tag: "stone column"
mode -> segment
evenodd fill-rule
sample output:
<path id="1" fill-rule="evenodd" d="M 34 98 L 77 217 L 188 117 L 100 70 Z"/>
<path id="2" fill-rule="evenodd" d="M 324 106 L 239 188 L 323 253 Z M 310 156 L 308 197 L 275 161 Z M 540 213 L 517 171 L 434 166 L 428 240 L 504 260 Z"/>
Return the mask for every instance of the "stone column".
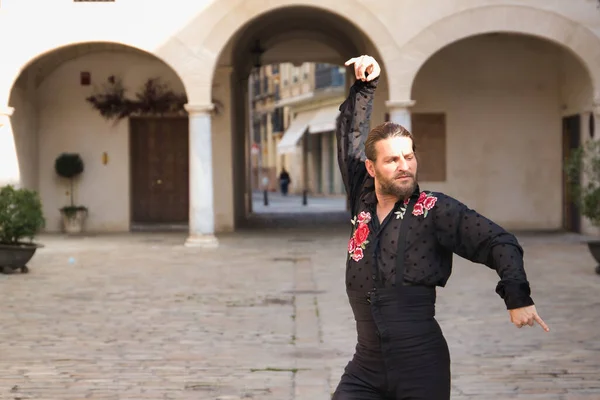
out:
<path id="1" fill-rule="evenodd" d="M 269 111 L 271 112 L 267 112 L 266 131 L 267 136 L 268 158 L 268 164 L 269 168 L 274 168 L 276 164 L 275 155 L 275 146 L 274 144 L 272 119 L 273 111 Z"/>
<path id="2" fill-rule="evenodd" d="M 232 68 L 228 66 L 221 66 L 216 69 L 213 83 L 212 96 L 216 109 L 212 116 L 211 125 L 213 144 L 213 182 L 223 183 L 214 186 L 214 198 L 219 200 L 214 203 L 215 227 L 215 232 L 233 232 L 235 223 L 234 200 L 234 185 L 243 183 L 234 183 L 234 155 L 232 151 L 235 133 L 235 125 L 233 118 L 238 116 L 233 112 L 234 106 L 232 100 Z"/>
<path id="3" fill-rule="evenodd" d="M 327 132 L 318 135 L 321 141 L 321 157 L 322 163 L 321 174 L 321 178 L 323 193 L 325 195 L 329 195 L 333 194 L 331 187 L 332 182 L 330 178 L 331 174 L 332 165 L 331 160 L 331 152 L 330 143 L 331 135 L 334 135 L 334 133 Z"/>
<path id="4" fill-rule="evenodd" d="M 212 104 L 208 105 L 187 104 L 184 108 L 188 111 L 189 119 L 189 199 L 190 204 L 189 211 L 189 237 L 184 244 L 190 247 L 218 247 L 218 242 L 214 234 L 215 220 L 214 212 L 213 173 L 211 118 Z"/>
<path id="5" fill-rule="evenodd" d="M 592 114 L 594 118 L 594 139 L 597 140 L 600 138 L 600 135 L 598 131 L 600 128 L 599 121 L 600 123 L 600 98 L 595 98 L 592 104 Z"/>
<path id="6" fill-rule="evenodd" d="M 11 184 L 20 186 L 21 182 L 21 177 L 15 140 L 14 133 L 12 130 L 11 121 L 10 119 L 13 114 L 14 110 L 12 107 L 0 107 L 0 186 L 7 184 Z"/>
<path id="7" fill-rule="evenodd" d="M 396 123 L 401 125 L 409 131 L 411 132 L 412 126 L 411 121 L 411 117 L 409 108 L 415 105 L 415 100 L 407 100 L 405 101 L 387 101 L 386 105 L 389 111 L 390 117 L 390 122 Z"/>

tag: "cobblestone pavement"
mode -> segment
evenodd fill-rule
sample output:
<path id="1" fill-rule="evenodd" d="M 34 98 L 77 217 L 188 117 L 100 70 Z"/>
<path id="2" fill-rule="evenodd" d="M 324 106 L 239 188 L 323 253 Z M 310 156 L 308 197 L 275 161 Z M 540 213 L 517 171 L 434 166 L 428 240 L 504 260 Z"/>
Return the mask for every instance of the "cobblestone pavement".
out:
<path id="1" fill-rule="evenodd" d="M 338 229 L 327 231 L 249 231 L 220 237 L 221 247 L 211 250 L 183 248 L 183 234 L 136 234 L 75 238 L 40 236 L 46 247 L 35 254 L 29 275 L 0 276 L 0 399 L 72 400 L 77 399 L 210 399 L 311 400 L 328 399 L 355 347 L 354 325 L 343 287 L 344 254 L 347 232 Z M 438 290 L 438 318 L 448 340 L 453 363 L 453 400 L 523 399 L 600 400 L 600 276 L 593 274 L 594 261 L 577 236 L 523 236 L 528 271 L 538 309 L 552 331 L 545 334 L 539 327 L 518 329 L 511 325 L 501 299 L 493 292 L 497 279 L 493 271 L 458 258 L 448 288 Z"/>

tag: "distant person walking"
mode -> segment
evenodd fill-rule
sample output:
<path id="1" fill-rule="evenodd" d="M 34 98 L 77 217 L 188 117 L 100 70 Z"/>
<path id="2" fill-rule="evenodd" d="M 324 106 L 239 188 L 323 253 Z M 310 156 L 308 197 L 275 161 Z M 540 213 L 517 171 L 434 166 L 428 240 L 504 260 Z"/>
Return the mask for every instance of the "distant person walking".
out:
<path id="1" fill-rule="evenodd" d="M 284 167 L 282 170 L 279 176 L 279 181 L 281 193 L 285 196 L 287 196 L 289 187 L 290 182 L 291 184 L 291 179 L 289 174 Z"/>

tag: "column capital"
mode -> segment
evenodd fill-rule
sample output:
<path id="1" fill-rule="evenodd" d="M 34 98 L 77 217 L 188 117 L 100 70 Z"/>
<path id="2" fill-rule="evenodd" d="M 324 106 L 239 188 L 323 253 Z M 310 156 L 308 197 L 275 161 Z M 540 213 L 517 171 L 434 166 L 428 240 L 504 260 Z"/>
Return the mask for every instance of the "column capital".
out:
<path id="1" fill-rule="evenodd" d="M 415 105 L 417 101 L 413 100 L 387 100 L 385 104 L 388 109 L 406 109 L 411 107 Z"/>
<path id="2" fill-rule="evenodd" d="M 191 104 L 189 103 L 184 105 L 185 110 L 191 115 L 204 114 L 210 115 L 211 113 L 215 108 L 214 104 Z"/>
<path id="3" fill-rule="evenodd" d="M 0 106 L 0 116 L 6 116 L 10 117 L 13 113 L 14 112 L 14 108 L 12 107 L 4 107 Z"/>

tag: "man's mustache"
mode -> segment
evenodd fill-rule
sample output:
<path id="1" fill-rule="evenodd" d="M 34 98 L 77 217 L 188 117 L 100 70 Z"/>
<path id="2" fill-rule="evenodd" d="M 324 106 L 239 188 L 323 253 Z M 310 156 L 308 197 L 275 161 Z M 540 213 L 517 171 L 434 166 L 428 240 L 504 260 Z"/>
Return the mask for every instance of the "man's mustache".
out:
<path id="1" fill-rule="evenodd" d="M 406 172 L 405 173 L 401 173 L 396 175 L 394 178 L 395 179 L 403 178 L 407 177 L 414 178 L 414 175 L 410 173 Z"/>

